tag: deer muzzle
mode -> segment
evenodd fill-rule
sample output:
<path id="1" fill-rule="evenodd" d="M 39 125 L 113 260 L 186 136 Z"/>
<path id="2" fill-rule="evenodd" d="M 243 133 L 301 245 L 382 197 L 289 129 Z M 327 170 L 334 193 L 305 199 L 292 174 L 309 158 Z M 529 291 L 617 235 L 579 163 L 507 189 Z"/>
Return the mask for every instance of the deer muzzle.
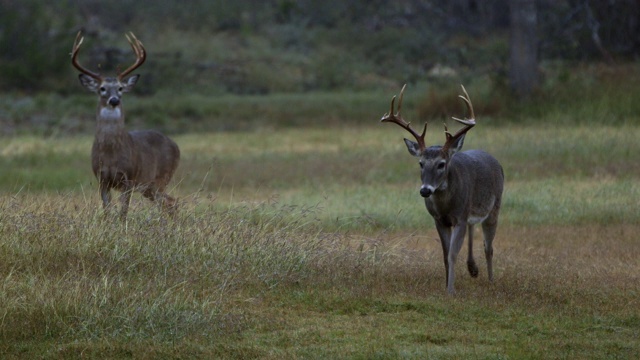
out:
<path id="1" fill-rule="evenodd" d="M 110 106 L 115 107 L 119 105 L 120 103 L 120 99 L 117 97 L 114 96 L 109 98 L 108 103 Z"/>
<path id="2" fill-rule="evenodd" d="M 433 193 L 434 192 L 434 188 L 431 186 L 427 186 L 423 185 L 420 189 L 420 195 L 425 198 L 426 198 L 430 197 Z"/>

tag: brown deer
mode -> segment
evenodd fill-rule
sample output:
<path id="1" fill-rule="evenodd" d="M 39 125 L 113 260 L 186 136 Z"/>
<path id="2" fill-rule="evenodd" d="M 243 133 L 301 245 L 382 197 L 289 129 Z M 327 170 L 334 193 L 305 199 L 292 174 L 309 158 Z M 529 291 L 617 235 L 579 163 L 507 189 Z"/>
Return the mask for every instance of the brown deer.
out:
<path id="1" fill-rule="evenodd" d="M 158 201 L 171 215 L 175 214 L 176 200 L 165 193 L 165 189 L 172 177 L 179 163 L 180 153 L 178 146 L 174 141 L 157 131 L 149 130 L 126 132 L 125 127 L 125 118 L 122 103 L 122 94 L 131 91 L 140 75 L 127 76 L 145 62 L 146 52 L 141 42 L 132 34 L 126 36 L 136 56 L 135 63 L 114 77 L 107 77 L 86 69 L 78 63 L 77 57 L 83 38 L 79 32 L 72 48 L 71 57 L 73 66 L 81 72 L 79 76 L 80 83 L 87 89 L 98 94 L 97 125 L 91 156 L 93 172 L 97 179 L 104 209 L 109 210 L 111 201 L 111 189 L 122 191 L 120 218 L 126 219 L 132 192 L 136 190 L 152 201 Z"/>
<path id="2" fill-rule="evenodd" d="M 469 247 L 467 263 L 468 271 L 473 278 L 478 276 L 478 268 L 473 257 L 473 225 L 481 223 L 484 236 L 484 244 L 489 280 L 493 281 L 492 261 L 493 253 L 492 243 L 496 233 L 503 189 L 504 176 L 502 167 L 494 157 L 482 150 L 473 150 L 461 151 L 466 133 L 476 124 L 472 103 L 466 91 L 462 86 L 463 95 L 458 96 L 466 103 L 471 119 L 452 118 L 465 126 L 452 135 L 445 126 L 446 141 L 443 146 L 432 146 L 427 148 L 425 144 L 426 122 L 420 135 L 402 117 L 400 112 L 405 85 L 401 90 L 398 105 L 398 111 L 394 114 L 395 95 L 392 99 L 390 112 L 382 117 L 381 121 L 395 123 L 411 133 L 417 142 L 404 138 L 405 143 L 410 154 L 419 158 L 422 183 L 419 194 L 424 198 L 427 210 L 434 219 L 443 250 L 447 289 L 450 294 L 455 293 L 454 282 L 454 271 L 456 259 L 464 241 L 465 233 L 469 234 Z"/>

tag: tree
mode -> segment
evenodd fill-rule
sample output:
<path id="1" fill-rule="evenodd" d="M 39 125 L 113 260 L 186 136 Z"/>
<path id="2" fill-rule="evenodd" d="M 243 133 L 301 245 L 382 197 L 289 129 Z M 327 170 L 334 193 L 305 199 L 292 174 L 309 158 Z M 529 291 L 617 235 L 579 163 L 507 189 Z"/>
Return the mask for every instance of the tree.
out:
<path id="1" fill-rule="evenodd" d="M 535 0 L 512 0 L 510 3 L 510 19 L 511 23 L 510 50 L 510 62 L 509 73 L 510 85 L 518 97 L 526 97 L 530 95 L 538 85 L 539 80 L 538 67 L 537 34 L 536 35 L 537 19 Z"/>

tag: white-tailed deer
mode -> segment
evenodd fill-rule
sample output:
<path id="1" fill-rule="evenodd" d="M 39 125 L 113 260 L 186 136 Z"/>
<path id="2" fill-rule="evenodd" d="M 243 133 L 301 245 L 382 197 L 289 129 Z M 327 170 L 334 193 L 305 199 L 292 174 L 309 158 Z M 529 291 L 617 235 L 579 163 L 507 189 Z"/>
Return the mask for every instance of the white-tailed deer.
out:
<path id="1" fill-rule="evenodd" d="M 98 94 L 97 125 L 91 156 L 92 162 L 92 169 L 99 182 L 99 188 L 104 208 L 108 211 L 111 201 L 111 189 L 122 191 L 120 217 L 126 219 L 132 191 L 139 191 L 148 199 L 159 202 L 173 215 L 176 205 L 175 199 L 166 194 L 165 189 L 178 165 L 180 156 L 179 148 L 174 141 L 157 131 L 150 130 L 126 132 L 125 127 L 125 119 L 121 98 L 124 93 L 130 91 L 137 82 L 139 75 L 126 76 L 143 64 L 146 58 L 146 53 L 142 43 L 132 34 L 126 36 L 136 56 L 135 63 L 114 77 L 106 77 L 82 67 L 76 60 L 83 38 L 79 31 L 73 46 L 71 56 L 73 66 L 81 72 L 79 76 L 80 83 L 89 90 Z"/>
<path id="2" fill-rule="evenodd" d="M 502 167 L 494 157 L 484 151 L 478 150 L 459 151 L 463 145 L 465 135 L 476 123 L 471 101 L 463 86 L 464 95 L 459 97 L 466 103 L 471 119 L 452 118 L 465 126 L 453 135 L 445 128 L 446 141 L 443 146 L 432 146 L 427 148 L 425 144 L 426 122 L 420 135 L 402 117 L 400 112 L 405 85 L 401 90 L 398 105 L 398 111 L 394 114 L 395 95 L 392 99 L 390 112 L 382 117 L 381 121 L 395 123 L 411 133 L 417 142 L 404 138 L 405 143 L 410 154 L 419 158 L 422 183 L 419 194 L 424 198 L 427 210 L 434 219 L 443 250 L 447 289 L 449 293 L 454 294 L 454 271 L 456 259 L 464 241 L 465 234 L 468 232 L 469 241 L 467 265 L 471 277 L 478 277 L 478 268 L 473 257 L 473 225 L 481 223 L 484 236 L 484 244 L 489 280 L 493 281 L 492 263 L 493 251 L 492 242 L 496 232 L 503 188 L 504 176 Z"/>

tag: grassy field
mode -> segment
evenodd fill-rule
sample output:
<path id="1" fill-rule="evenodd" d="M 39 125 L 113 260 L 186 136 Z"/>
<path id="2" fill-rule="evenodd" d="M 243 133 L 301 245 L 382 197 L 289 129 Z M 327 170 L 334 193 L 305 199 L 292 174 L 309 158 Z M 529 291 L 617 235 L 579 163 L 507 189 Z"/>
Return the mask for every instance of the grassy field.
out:
<path id="1" fill-rule="evenodd" d="M 441 250 L 434 227 L 418 194 L 419 181 L 417 161 L 406 153 L 400 128 L 374 123 L 368 126 L 175 135 L 182 150 L 182 161 L 171 192 L 181 198 L 181 213 L 172 221 L 139 196 L 135 196 L 126 225 L 102 214 L 96 185 L 89 167 L 90 136 L 47 138 L 27 136 L 3 139 L 0 152 L 3 170 L 0 179 L 0 347 L 2 358 L 350 358 L 362 359 L 431 358 L 519 359 L 524 358 L 637 358 L 640 354 L 640 162 L 640 126 L 479 126 L 468 135 L 465 148 L 484 148 L 501 160 L 507 177 L 501 223 L 494 245 L 495 284 L 488 284 L 480 240 L 475 243 L 481 272 L 478 279 L 471 279 L 461 263 L 457 273 L 457 297 L 446 296 Z M 428 143 L 441 142 L 444 137 L 439 129 L 428 136 Z"/>

